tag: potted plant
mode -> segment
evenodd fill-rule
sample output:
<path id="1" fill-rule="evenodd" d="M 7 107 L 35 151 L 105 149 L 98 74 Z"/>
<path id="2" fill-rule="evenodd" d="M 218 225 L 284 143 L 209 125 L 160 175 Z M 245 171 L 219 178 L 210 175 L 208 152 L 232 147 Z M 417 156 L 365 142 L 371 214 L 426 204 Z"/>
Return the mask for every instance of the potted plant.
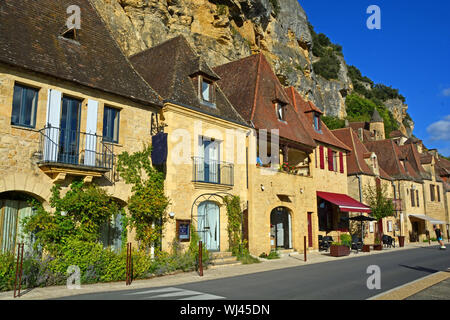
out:
<path id="1" fill-rule="evenodd" d="M 340 236 L 340 242 L 333 242 L 330 247 L 330 255 L 336 257 L 344 256 L 348 256 L 350 254 L 351 242 L 351 236 L 347 234 L 344 234 Z"/>
<path id="2" fill-rule="evenodd" d="M 375 240 L 374 250 L 381 251 L 382 249 L 382 245 L 380 239 L 377 237 Z"/>

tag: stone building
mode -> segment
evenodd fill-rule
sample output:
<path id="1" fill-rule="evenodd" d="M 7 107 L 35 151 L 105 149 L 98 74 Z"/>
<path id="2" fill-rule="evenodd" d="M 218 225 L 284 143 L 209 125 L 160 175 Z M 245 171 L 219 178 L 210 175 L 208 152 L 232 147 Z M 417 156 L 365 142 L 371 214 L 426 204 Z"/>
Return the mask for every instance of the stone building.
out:
<path id="1" fill-rule="evenodd" d="M 359 139 L 355 131 L 349 127 L 332 131 L 335 136 L 339 138 L 342 142 L 351 147 L 352 151 L 348 154 L 347 163 L 348 195 L 368 205 L 368 193 L 378 187 L 382 188 L 386 191 L 386 196 L 392 200 L 394 204 L 394 210 L 391 217 L 384 218 L 380 221 L 372 222 L 368 222 L 364 224 L 364 243 L 373 243 L 377 237 L 380 239 L 380 234 L 388 235 L 395 238 L 400 235 L 400 221 L 399 212 L 401 208 L 401 204 L 394 193 L 394 179 L 387 174 L 380 165 L 378 159 L 377 154 L 369 151 Z M 357 234 L 361 234 L 361 223 L 355 222 L 353 226 Z"/>
<path id="2" fill-rule="evenodd" d="M 0 246 L 2 251 L 12 251 L 17 241 L 27 241 L 21 233 L 21 220 L 34 212 L 27 201 L 30 197 L 40 201 L 48 210 L 52 186 L 56 183 L 60 184 L 65 192 L 73 179 L 78 178 L 100 185 L 124 206 L 130 194 L 130 187 L 118 179 L 114 171 L 116 155 L 125 150 L 131 152 L 141 149 L 143 143 L 151 143 L 150 129 L 152 114 L 158 114 L 162 107 L 162 99 L 142 78 L 133 68 L 121 51 L 91 4 L 85 0 L 64 0 L 56 2 L 49 0 L 25 0 L 20 2 L 8 0 L 0 2 L 0 221 Z M 67 29 L 66 22 L 68 18 L 67 7 L 77 4 L 82 14 L 81 29 Z"/>
<path id="3" fill-rule="evenodd" d="M 227 228 L 228 224 L 226 207 L 224 203 L 224 196 L 240 196 L 242 210 L 246 208 L 248 201 L 249 159 L 247 155 L 252 143 L 251 128 L 233 107 L 218 85 L 220 78 L 191 47 L 183 36 L 179 36 L 130 57 L 132 64 L 145 80 L 160 93 L 165 102 L 160 116 L 165 125 L 164 133 L 168 135 L 165 189 L 171 203 L 168 209 L 170 218 L 165 230 L 162 250 L 169 250 L 172 240 L 177 239 L 183 244 L 189 244 L 191 227 L 198 232 L 206 248 L 210 251 L 229 251 L 229 245 Z"/>

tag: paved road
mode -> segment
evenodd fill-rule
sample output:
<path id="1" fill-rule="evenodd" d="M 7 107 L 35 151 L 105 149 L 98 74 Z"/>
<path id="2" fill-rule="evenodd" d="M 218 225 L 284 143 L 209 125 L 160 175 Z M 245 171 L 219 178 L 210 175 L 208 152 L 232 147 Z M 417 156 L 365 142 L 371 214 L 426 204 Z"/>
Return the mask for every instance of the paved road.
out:
<path id="1" fill-rule="evenodd" d="M 322 300 L 332 299 L 347 300 L 357 300 L 366 299 L 436 272 L 445 270 L 450 267 L 450 250 L 440 250 L 436 245 L 430 247 L 397 251 L 376 255 L 364 256 L 353 258 L 270 271 L 220 279 L 187 284 L 174 287 L 166 287 L 120 291 L 80 295 L 63 298 L 64 299 L 84 299 L 159 300 L 179 300 L 183 299 L 204 300 L 212 299 L 253 300 L 301 300 L 305 299 Z M 381 270 L 381 290 L 369 290 L 366 285 L 369 275 L 366 268 L 371 265 L 378 265 Z"/>

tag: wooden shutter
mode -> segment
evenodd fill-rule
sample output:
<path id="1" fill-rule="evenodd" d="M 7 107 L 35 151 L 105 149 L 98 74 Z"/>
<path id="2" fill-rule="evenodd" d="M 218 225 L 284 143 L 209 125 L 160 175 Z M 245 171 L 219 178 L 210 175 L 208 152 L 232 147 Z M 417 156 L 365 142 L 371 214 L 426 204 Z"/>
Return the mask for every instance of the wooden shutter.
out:
<path id="1" fill-rule="evenodd" d="M 86 140 L 84 164 L 88 166 L 95 166 L 96 156 L 96 144 L 97 140 L 96 135 L 97 127 L 97 123 L 98 105 L 99 105 L 98 101 L 93 100 L 89 99 L 87 107 L 88 107 L 87 113 L 86 132 Z"/>
<path id="2" fill-rule="evenodd" d="M 344 173 L 344 164 L 343 153 L 341 152 L 339 152 L 340 169 L 340 173 Z"/>
<path id="3" fill-rule="evenodd" d="M 328 167 L 329 171 L 333 171 L 333 153 L 332 149 L 328 148 Z"/>
<path id="4" fill-rule="evenodd" d="M 324 169 L 325 168 L 324 161 L 324 147 L 322 146 L 319 147 L 320 155 L 320 169 Z"/>
<path id="5" fill-rule="evenodd" d="M 61 108 L 62 94 L 59 90 L 49 89 L 48 91 L 47 104 L 46 127 L 45 131 L 44 144 L 44 161 L 57 161 L 58 156 L 59 142 L 60 118 Z"/>
<path id="6" fill-rule="evenodd" d="M 437 197 L 439 203 L 441 201 L 440 196 L 440 189 L 439 185 L 436 186 L 437 190 Z"/>

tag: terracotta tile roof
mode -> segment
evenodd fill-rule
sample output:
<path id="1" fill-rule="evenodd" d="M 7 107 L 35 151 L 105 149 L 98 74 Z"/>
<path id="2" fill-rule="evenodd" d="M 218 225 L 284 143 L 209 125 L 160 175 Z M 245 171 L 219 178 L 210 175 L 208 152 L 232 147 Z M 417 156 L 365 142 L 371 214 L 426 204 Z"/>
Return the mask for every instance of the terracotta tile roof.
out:
<path id="1" fill-rule="evenodd" d="M 395 130 L 390 133 L 390 138 L 407 137 L 399 130 Z"/>
<path id="2" fill-rule="evenodd" d="M 367 130 L 370 128 L 367 126 L 367 122 L 351 122 L 349 123 L 349 127 L 350 127 L 355 130 L 361 129 L 365 129 Z"/>
<path id="3" fill-rule="evenodd" d="M 152 87 L 166 100 L 174 102 L 196 110 L 234 122 L 243 125 L 248 126 L 218 86 L 216 86 L 215 97 L 215 106 L 207 105 L 201 102 L 194 80 L 196 75 L 201 74 L 214 81 L 220 78 L 194 50 L 183 36 L 177 36 L 151 48 L 130 57 L 130 60 L 135 68 Z"/>
<path id="4" fill-rule="evenodd" d="M 291 101 L 298 113 L 300 118 L 309 134 L 314 140 L 342 149 L 346 151 L 351 151 L 351 148 L 336 137 L 328 128 L 322 120 L 321 122 L 321 132 L 316 131 L 314 127 L 314 122 L 313 115 L 312 111 L 317 107 L 311 102 L 305 101 L 299 93 L 292 87 L 290 87 L 285 89 Z"/>
<path id="5" fill-rule="evenodd" d="M 156 104 L 161 105 L 161 100 L 157 93 L 151 88 L 133 68 L 122 52 L 97 12 L 88 0 L 2 0 L 0 4 L 0 62 L 37 72 L 136 100 L 149 104 Z M 66 12 L 67 8 L 72 5 L 78 5 L 81 10 L 81 29 L 77 31 L 76 41 L 66 39 L 61 36 L 66 29 L 66 21 L 69 16 Z"/>
<path id="6" fill-rule="evenodd" d="M 344 128 L 342 129 L 332 130 L 332 133 L 340 140 L 345 144 L 350 147 L 352 151 L 348 154 L 347 161 L 347 169 L 348 175 L 362 174 L 371 175 L 373 176 L 374 174 L 371 168 L 367 164 L 364 159 L 367 154 L 370 157 L 371 154 L 358 138 L 357 136 L 351 128 Z"/>
<path id="7" fill-rule="evenodd" d="M 411 144 L 406 144 L 408 145 L 398 146 L 398 148 L 402 154 L 403 157 L 411 167 L 413 171 L 413 173 L 408 172 L 414 176 L 414 177 L 424 179 L 431 179 L 431 177 L 429 173 L 425 171 L 421 164 L 421 156 L 418 151 L 415 145 Z"/>
<path id="8" fill-rule="evenodd" d="M 364 144 L 368 150 L 377 153 L 378 162 L 380 166 L 386 173 L 388 175 L 395 179 L 415 180 L 417 179 L 406 172 L 405 168 L 399 160 L 403 157 L 397 145 L 390 139 L 374 141 L 368 141 L 364 142 Z M 405 161 L 406 168 L 411 172 L 413 172 L 412 167 Z"/>
<path id="9" fill-rule="evenodd" d="M 305 129 L 289 99 L 277 77 L 274 73 L 270 65 L 262 53 L 260 53 L 229 63 L 214 68 L 214 70 L 221 78 L 218 83 L 227 96 L 241 115 L 248 123 L 252 123 L 257 129 L 267 129 L 270 134 L 270 129 L 278 129 L 280 137 L 299 144 L 310 150 L 316 146 L 314 141 Z M 276 101 L 285 104 L 285 121 L 280 121 L 277 116 L 274 103 Z"/>

